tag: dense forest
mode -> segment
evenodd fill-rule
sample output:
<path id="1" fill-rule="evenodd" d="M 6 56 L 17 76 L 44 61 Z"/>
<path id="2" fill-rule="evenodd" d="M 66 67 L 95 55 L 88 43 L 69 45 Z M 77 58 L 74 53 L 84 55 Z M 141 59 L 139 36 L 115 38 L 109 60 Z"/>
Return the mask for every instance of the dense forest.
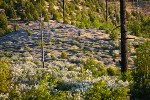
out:
<path id="1" fill-rule="evenodd" d="M 125 16 L 127 32 L 129 38 L 127 47 L 129 55 L 128 54 L 129 67 L 128 71 L 124 73 L 121 72 L 120 53 L 121 44 L 120 43 L 120 17 L 120 4 L 119 0 L 0 0 L 0 100 L 75 100 L 150 100 L 150 31 L 150 18 L 148 5 L 150 4 L 149 0 L 126 0 L 126 4 Z M 42 45 L 45 58 L 45 68 L 42 68 L 41 53 L 41 45 Z M 44 35 L 43 44 L 40 40 L 40 33 L 49 31 L 50 35 Z M 34 28 L 33 29 L 34 23 L 37 28 L 40 24 L 44 31 L 36 32 Z"/>

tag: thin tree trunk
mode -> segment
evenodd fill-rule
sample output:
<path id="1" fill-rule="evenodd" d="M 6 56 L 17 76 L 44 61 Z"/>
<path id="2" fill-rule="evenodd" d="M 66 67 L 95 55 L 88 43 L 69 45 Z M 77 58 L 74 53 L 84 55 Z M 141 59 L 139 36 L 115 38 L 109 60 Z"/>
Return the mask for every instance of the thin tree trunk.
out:
<path id="1" fill-rule="evenodd" d="M 128 67 L 128 59 L 127 44 L 127 34 L 126 31 L 127 33 L 126 28 L 126 18 L 125 20 L 126 12 L 125 14 L 126 11 L 125 0 L 120 0 L 120 12 L 121 26 L 121 72 L 124 73 L 127 71 Z"/>
<path id="2" fill-rule="evenodd" d="M 65 0 L 63 0 L 63 23 L 65 23 Z"/>
<path id="3" fill-rule="evenodd" d="M 137 13 L 136 18 L 138 21 L 138 10 L 139 4 L 138 0 L 136 0 L 136 13 Z"/>
<path id="4" fill-rule="evenodd" d="M 115 6 L 115 24 L 117 27 L 117 13 L 116 4 L 116 0 L 114 0 Z"/>
<path id="5" fill-rule="evenodd" d="M 42 23 L 42 8 L 41 8 L 40 8 L 41 12 L 40 21 L 40 26 L 41 38 L 41 46 L 42 56 L 42 60 L 41 58 L 42 62 L 42 67 L 44 68 L 45 67 L 44 62 L 44 52 L 43 39 L 43 32 L 42 28 L 43 30 Z M 41 1 L 41 0 L 40 1 L 40 3 L 41 7 L 42 7 Z"/>
<path id="6" fill-rule="evenodd" d="M 108 23 L 108 0 L 106 0 L 106 23 Z"/>

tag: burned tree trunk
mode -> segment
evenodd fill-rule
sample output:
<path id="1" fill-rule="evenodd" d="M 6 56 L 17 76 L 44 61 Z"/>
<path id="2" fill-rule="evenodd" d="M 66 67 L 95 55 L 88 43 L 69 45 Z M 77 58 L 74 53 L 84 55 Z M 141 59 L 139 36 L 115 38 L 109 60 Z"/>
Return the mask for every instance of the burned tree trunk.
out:
<path id="1" fill-rule="evenodd" d="M 126 24 L 126 20 L 125 16 L 126 16 L 125 12 L 126 12 L 125 0 L 120 0 L 120 12 L 121 26 L 121 72 L 124 73 L 127 71 L 128 67 L 128 59 L 127 44 L 127 37 Z"/>
<path id="2" fill-rule="evenodd" d="M 44 68 L 45 67 L 44 58 L 44 51 L 43 38 L 43 33 L 42 20 L 42 8 L 41 9 L 40 7 L 41 12 L 40 19 L 40 26 L 41 38 L 41 47 L 42 57 L 41 62 L 42 60 L 42 67 Z M 42 7 L 42 3 L 41 0 L 40 0 L 40 3 L 41 7 Z"/>
<path id="3" fill-rule="evenodd" d="M 63 0 L 63 23 L 65 23 L 65 0 Z"/>
<path id="4" fill-rule="evenodd" d="M 108 0 L 106 0 L 106 23 L 108 23 Z"/>

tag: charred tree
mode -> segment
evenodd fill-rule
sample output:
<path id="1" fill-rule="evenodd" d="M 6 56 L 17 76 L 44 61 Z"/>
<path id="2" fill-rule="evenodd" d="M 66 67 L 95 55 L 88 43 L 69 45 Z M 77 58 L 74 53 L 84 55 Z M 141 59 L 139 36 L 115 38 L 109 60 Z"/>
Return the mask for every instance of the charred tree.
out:
<path id="1" fill-rule="evenodd" d="M 108 0 L 106 0 L 106 23 L 108 23 Z"/>
<path id="2" fill-rule="evenodd" d="M 121 72 L 124 73 L 127 71 L 128 67 L 128 58 L 127 43 L 127 37 L 126 22 L 126 17 L 125 19 L 126 13 L 125 14 L 126 10 L 126 7 L 125 0 L 120 0 L 120 14 L 121 28 Z"/>
<path id="3" fill-rule="evenodd" d="M 44 51 L 43 38 L 43 32 L 42 19 L 42 8 L 41 9 L 40 7 L 41 12 L 40 19 L 40 26 L 41 38 L 41 47 L 42 57 L 41 62 L 42 60 L 42 67 L 44 68 L 45 67 L 44 56 Z M 40 1 L 40 2 L 41 8 L 42 6 L 42 4 L 41 0 Z"/>
<path id="4" fill-rule="evenodd" d="M 65 23 L 65 0 L 63 0 L 63 23 Z"/>

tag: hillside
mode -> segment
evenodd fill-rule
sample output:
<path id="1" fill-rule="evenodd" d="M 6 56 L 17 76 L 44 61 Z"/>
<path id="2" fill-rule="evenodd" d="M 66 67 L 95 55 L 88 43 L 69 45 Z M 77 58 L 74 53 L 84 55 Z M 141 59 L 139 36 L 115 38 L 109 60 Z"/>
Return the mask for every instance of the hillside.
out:
<path id="1" fill-rule="evenodd" d="M 127 2 L 126 21 L 127 19 L 128 57 L 128 71 L 125 73 L 121 73 L 121 55 L 120 50 L 121 46 L 120 31 L 120 21 L 119 2 L 110 1 L 108 4 L 108 23 L 106 23 L 105 1 L 99 0 L 65 0 L 65 13 L 64 24 L 63 21 L 63 17 L 62 0 L 40 0 L 29 0 L 0 0 L 0 100 L 74 100 L 135 100 L 150 100 L 150 80 L 149 82 L 150 74 L 150 56 L 150 44 L 149 40 L 150 36 L 150 17 L 139 10 L 131 9 L 131 3 Z M 43 39 L 43 47 L 44 53 L 42 53 L 42 44 L 41 39 Z M 42 58 L 42 54 L 44 55 L 44 59 Z M 44 38 L 41 38 L 42 34 Z M 43 61 L 44 63 L 44 69 L 43 66 Z"/>
<path id="2" fill-rule="evenodd" d="M 41 87 L 39 84 L 40 80 L 44 80 L 45 74 L 51 76 L 54 81 L 51 81 L 51 89 L 48 91 L 62 91 L 62 93 L 68 92 L 71 95 L 67 98 L 75 98 L 79 100 L 85 95 L 81 94 L 88 90 L 91 86 L 100 81 L 105 81 L 105 85 L 109 88 L 116 88 L 120 87 L 124 90 L 129 86 L 129 82 L 127 81 L 118 80 L 117 78 L 120 73 L 120 63 L 119 65 L 120 57 L 119 42 L 111 40 L 108 33 L 107 35 L 104 30 L 90 29 L 80 29 L 74 26 L 66 24 L 59 23 L 55 21 L 49 21 L 49 29 L 44 31 L 44 34 L 45 68 L 42 68 L 41 55 L 41 34 L 32 29 L 37 28 L 38 23 L 32 21 L 32 26 L 26 25 L 22 28 L 33 30 L 31 34 L 21 29 L 17 31 L 11 33 L 1 38 L 0 39 L 0 51 L 1 61 L 8 59 L 11 61 L 12 71 L 13 80 L 11 85 L 14 86 L 17 81 L 16 89 L 22 88 L 17 92 L 26 91 L 31 92 L 29 88 L 36 89 L 36 87 Z M 139 43 L 143 43 L 145 40 L 142 38 L 136 38 L 130 42 L 130 48 L 129 67 L 132 68 L 135 66 L 133 60 L 135 57 L 135 48 Z M 1 94 L 1 98 L 7 98 L 7 95 Z M 56 95 L 48 94 L 54 97 L 59 98 L 56 93 Z M 48 23 L 45 21 L 45 28 L 48 27 Z M 61 95 L 60 98 L 64 100 L 64 95 Z M 78 31 L 82 32 L 80 36 L 78 36 Z M 79 97 L 72 97 L 73 94 Z M 26 94 L 26 98 L 31 97 Z M 34 97 L 37 95 L 33 93 Z M 42 92 L 39 96 L 43 95 Z M 17 97 L 10 97 L 13 98 L 19 98 Z M 46 87 L 42 88 L 46 90 Z M 58 83 L 53 83 L 56 81 Z M 9 95 L 14 95 L 13 93 Z"/>

